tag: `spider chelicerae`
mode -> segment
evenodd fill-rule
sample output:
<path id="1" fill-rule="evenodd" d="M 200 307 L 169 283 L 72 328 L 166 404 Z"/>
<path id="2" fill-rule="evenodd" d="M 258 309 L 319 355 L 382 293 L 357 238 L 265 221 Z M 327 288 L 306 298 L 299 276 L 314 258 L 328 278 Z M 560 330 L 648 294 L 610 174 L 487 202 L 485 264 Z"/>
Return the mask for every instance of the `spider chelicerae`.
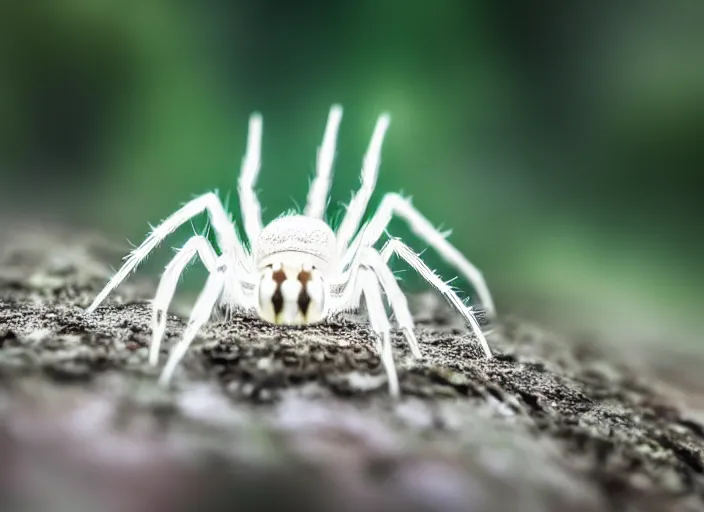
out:
<path id="1" fill-rule="evenodd" d="M 413 232 L 459 271 L 475 289 L 488 315 L 493 316 L 495 310 L 491 295 L 481 273 L 446 239 L 448 234 L 439 232 L 407 199 L 396 193 L 387 193 L 368 222 L 360 226 L 377 180 L 382 144 L 390 122 L 389 114 L 379 116 L 363 161 L 360 189 L 352 198 L 336 232 L 323 220 L 328 200 L 337 136 L 342 117 L 342 106 L 332 105 L 321 143 L 317 153 L 315 177 L 310 186 L 303 214 L 284 214 L 263 227 L 260 206 L 254 188 L 260 165 L 263 118 L 255 113 L 249 118 L 248 139 L 238 184 L 243 227 L 252 249 L 247 249 L 238 236 L 234 222 L 215 193 L 207 193 L 191 200 L 153 229 L 144 242 L 125 257 L 125 262 L 85 312 L 91 313 L 169 234 L 200 213 L 207 211 L 219 253 L 204 236 L 196 235 L 189 239 L 166 266 L 153 301 L 152 336 L 149 353 L 149 364 L 157 365 L 160 346 L 166 327 L 167 312 L 181 274 L 197 253 L 210 274 L 194 305 L 181 340 L 174 345 L 160 378 L 160 383 L 168 384 L 190 345 L 215 308 L 220 306 L 231 312 L 239 309 L 254 310 L 261 319 L 274 324 L 301 325 L 319 323 L 334 314 L 358 309 L 364 296 L 371 328 L 376 333 L 376 346 L 388 377 L 389 392 L 395 396 L 399 394 L 399 382 L 393 358 L 390 336 L 391 325 L 385 309 L 384 296 L 415 358 L 422 358 L 407 300 L 387 262 L 396 254 L 441 293 L 469 324 L 488 358 L 493 356 L 471 307 L 466 306 L 451 286 L 443 280 L 403 241 L 391 236 L 379 252 L 375 247 L 394 215 L 406 221 Z"/>

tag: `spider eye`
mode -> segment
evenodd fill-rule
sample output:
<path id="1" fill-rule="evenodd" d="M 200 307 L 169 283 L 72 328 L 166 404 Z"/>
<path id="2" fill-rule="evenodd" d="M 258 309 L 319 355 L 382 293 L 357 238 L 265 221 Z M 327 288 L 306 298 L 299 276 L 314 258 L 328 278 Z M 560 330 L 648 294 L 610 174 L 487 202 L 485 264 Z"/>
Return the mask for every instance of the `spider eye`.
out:
<path id="1" fill-rule="evenodd" d="M 323 319 L 325 302 L 325 289 L 323 281 L 316 267 L 292 266 L 286 266 L 279 264 L 268 265 L 263 270 L 258 291 L 258 298 L 259 314 L 262 319 L 275 324 L 288 324 L 301 325 L 317 322 Z"/>

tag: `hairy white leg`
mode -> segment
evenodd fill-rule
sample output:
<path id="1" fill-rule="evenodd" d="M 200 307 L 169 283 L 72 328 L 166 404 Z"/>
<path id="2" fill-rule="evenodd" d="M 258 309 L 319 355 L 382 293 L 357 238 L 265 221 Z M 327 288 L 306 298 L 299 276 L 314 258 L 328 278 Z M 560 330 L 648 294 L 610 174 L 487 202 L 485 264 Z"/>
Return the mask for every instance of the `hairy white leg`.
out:
<path id="1" fill-rule="evenodd" d="M 219 302 L 226 308 L 226 313 L 228 319 L 237 308 L 244 310 L 255 310 L 257 297 L 255 293 L 256 285 L 253 281 L 256 277 L 248 274 L 244 277 L 232 272 L 228 266 L 225 278 L 225 285 Z"/>
<path id="2" fill-rule="evenodd" d="M 361 280 L 358 273 L 364 268 L 357 263 L 349 272 L 345 274 L 348 280 L 343 284 L 339 284 L 331 288 L 331 306 L 328 311 L 328 316 L 340 312 L 354 311 L 359 309 L 362 296 L 362 289 Z"/>
<path id="3" fill-rule="evenodd" d="M 413 356 L 418 359 L 422 358 L 420 348 L 414 332 L 414 322 L 409 307 L 408 302 L 393 273 L 379 253 L 374 248 L 368 248 L 364 250 L 363 263 L 371 268 L 377 276 L 398 323 L 405 337 L 408 342 Z"/>
<path id="4" fill-rule="evenodd" d="M 363 255 L 363 251 L 358 251 L 354 256 L 349 268 L 341 272 L 330 280 L 331 305 L 328 314 L 333 314 L 338 312 L 355 310 L 358 309 L 362 292 L 360 282 L 358 278 L 359 273 L 362 268 L 361 264 Z"/>
<path id="5" fill-rule="evenodd" d="M 263 125 L 261 114 L 252 114 L 249 119 L 248 136 L 246 151 L 243 161 L 238 182 L 238 191 L 245 232 L 251 244 L 256 240 L 262 228 L 261 208 L 254 189 L 261 162 L 261 145 Z"/>
<path id="6" fill-rule="evenodd" d="M 204 211 L 208 213 L 220 250 L 225 254 L 229 254 L 243 265 L 249 265 L 248 258 L 236 234 L 234 227 L 225 211 L 223 206 L 216 194 L 211 192 L 198 197 L 190 201 L 156 227 L 152 231 L 142 244 L 131 252 L 125 259 L 125 263 L 101 291 L 86 311 L 87 315 L 92 313 L 111 291 L 119 285 L 136 267 L 140 262 L 168 236 L 187 221 Z"/>
<path id="7" fill-rule="evenodd" d="M 459 297 L 448 284 L 443 281 L 435 272 L 426 265 L 418 255 L 405 244 L 397 239 L 390 239 L 381 251 L 382 258 L 386 261 L 390 260 L 391 255 L 395 253 L 405 261 L 413 268 L 427 281 L 441 293 L 445 296 L 449 303 L 455 307 L 469 324 L 477 337 L 484 352 L 487 358 L 492 358 L 492 353 L 485 337 L 482 332 L 479 324 L 471 310 L 467 308 Z"/>
<path id="8" fill-rule="evenodd" d="M 335 158 L 336 142 L 343 111 L 341 105 L 333 105 L 330 110 L 327 123 L 323 137 L 322 143 L 317 153 L 316 166 L 316 175 L 310 187 L 304 212 L 306 216 L 323 219 L 325 213 L 330 187 L 333 163 Z"/>
<path id="9" fill-rule="evenodd" d="M 224 287 L 225 281 L 225 274 L 224 270 L 217 269 L 214 273 L 210 274 L 203 289 L 195 303 L 185 330 L 181 340 L 174 346 L 170 353 L 166 364 L 161 374 L 159 381 L 161 385 L 167 385 L 170 381 L 177 366 L 182 359 L 201 328 L 208 321 Z"/>
<path id="10" fill-rule="evenodd" d="M 155 366 L 158 362 L 159 350 L 166 326 L 168 308 L 174 295 L 178 281 L 185 268 L 197 253 L 210 275 L 216 271 L 217 261 L 217 255 L 208 241 L 203 236 L 195 236 L 189 239 L 166 266 L 159 283 L 153 304 L 152 319 L 152 338 L 149 353 L 149 363 Z"/>
<path id="11" fill-rule="evenodd" d="M 396 193 L 390 193 L 384 196 L 378 209 L 370 220 L 365 232 L 360 234 L 361 239 L 353 241 L 351 248 L 359 246 L 372 246 L 378 241 L 394 215 L 396 215 L 406 221 L 413 232 L 430 246 L 436 250 L 445 261 L 459 270 L 475 289 L 483 306 L 491 317 L 495 315 L 495 307 L 493 299 L 485 280 L 480 271 L 456 248 L 446 239 L 447 234 L 443 234 L 436 228 L 406 199 Z M 353 255 L 348 249 L 342 260 L 343 266 L 349 263 Z"/>
<path id="12" fill-rule="evenodd" d="M 374 273 L 368 270 L 364 269 L 359 273 L 358 279 L 360 280 L 361 290 L 365 298 L 369 317 L 372 329 L 378 337 L 377 347 L 379 351 L 381 360 L 387 374 L 389 391 L 392 396 L 397 397 L 399 394 L 399 383 L 394 361 L 390 337 L 390 324 L 386 314 L 378 281 Z"/>
<path id="13" fill-rule="evenodd" d="M 378 119 L 368 148 L 364 158 L 361 176 L 361 188 L 353 197 L 346 210 L 345 215 L 337 231 L 338 254 L 343 254 L 352 238 L 355 234 L 363 217 L 376 184 L 381 157 L 381 151 L 384 137 L 390 123 L 390 118 L 389 114 L 383 114 Z"/>

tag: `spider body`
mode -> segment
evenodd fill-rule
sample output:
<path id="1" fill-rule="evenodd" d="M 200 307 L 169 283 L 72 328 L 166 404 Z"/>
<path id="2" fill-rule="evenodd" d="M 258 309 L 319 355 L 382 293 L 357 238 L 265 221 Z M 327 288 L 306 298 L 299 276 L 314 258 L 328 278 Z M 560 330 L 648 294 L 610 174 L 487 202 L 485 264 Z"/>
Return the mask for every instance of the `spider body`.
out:
<path id="1" fill-rule="evenodd" d="M 331 270 L 336 268 L 338 258 L 335 235 L 331 228 L 322 220 L 301 215 L 292 215 L 277 218 L 263 228 L 255 243 L 253 257 L 261 276 L 254 293 L 258 297 L 257 306 L 257 313 L 263 319 L 271 323 L 289 325 L 304 325 L 323 321 L 326 316 L 327 298 L 330 294 L 328 279 Z"/>
<path id="2" fill-rule="evenodd" d="M 493 301 L 481 273 L 406 199 L 394 192 L 384 196 L 378 209 L 360 230 L 360 225 L 376 183 L 382 143 L 391 118 L 385 114 L 379 117 L 363 162 L 361 188 L 353 197 L 338 228 L 334 231 L 323 219 L 329 191 L 337 135 L 343 110 L 336 105 L 331 108 L 322 143 L 317 153 L 316 174 L 310 188 L 305 209 L 301 214 L 284 215 L 263 226 L 260 205 L 253 190 L 260 165 L 262 119 L 257 113 L 250 117 L 247 147 L 238 183 L 244 230 L 253 247 L 250 252 L 239 238 L 234 223 L 215 194 L 207 193 L 188 202 L 154 229 L 143 243 L 128 255 L 124 264 L 86 310 L 90 313 L 126 278 L 147 255 L 173 231 L 198 214 L 207 211 L 220 253 L 204 237 L 197 235 L 189 239 L 166 266 L 153 301 L 152 338 L 149 354 L 149 363 L 157 365 L 160 345 L 166 328 L 166 314 L 180 276 L 189 262 L 198 255 L 210 274 L 194 306 L 181 340 L 173 347 L 159 380 L 166 385 L 198 332 L 219 304 L 229 310 L 250 310 L 269 323 L 284 325 L 306 325 L 324 321 L 335 313 L 357 309 L 364 297 L 371 327 L 376 336 L 376 346 L 387 374 L 390 394 L 399 395 L 399 385 L 392 353 L 390 335 L 391 326 L 384 302 L 384 296 L 415 358 L 421 357 L 407 300 L 387 262 L 394 254 L 405 261 L 449 301 L 469 324 L 487 356 L 491 358 L 491 352 L 472 310 L 465 305 L 452 288 L 427 266 L 415 251 L 398 239 L 391 237 L 380 251 L 375 248 L 392 217 L 398 216 L 408 223 L 412 231 L 463 274 L 475 288 L 488 314 L 494 315 Z"/>
<path id="3" fill-rule="evenodd" d="M 319 270 L 313 266 L 305 263 L 298 264 L 289 262 L 285 264 L 279 263 L 269 265 L 263 269 L 258 287 L 255 292 L 258 298 L 257 305 L 257 313 L 263 319 L 271 323 L 285 325 L 303 325 L 315 323 L 324 320 L 326 311 L 326 298 L 329 294 L 329 290 Z"/>

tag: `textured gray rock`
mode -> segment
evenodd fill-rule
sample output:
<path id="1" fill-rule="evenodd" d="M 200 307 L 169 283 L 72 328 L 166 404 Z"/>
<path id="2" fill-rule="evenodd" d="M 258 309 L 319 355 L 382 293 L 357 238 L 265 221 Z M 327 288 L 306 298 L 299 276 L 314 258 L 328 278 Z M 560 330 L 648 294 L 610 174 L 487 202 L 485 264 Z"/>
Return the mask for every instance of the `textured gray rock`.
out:
<path id="1" fill-rule="evenodd" d="M 177 373 L 172 390 L 157 387 L 158 370 L 146 364 L 150 312 L 146 301 L 154 287 L 135 275 L 89 318 L 82 312 L 111 273 L 107 263 L 120 259 L 95 237 L 46 228 L 4 231 L 0 256 L 0 509 L 11 511 L 115 511 L 266 510 L 511 511 L 704 510 L 703 471 L 704 427 L 675 406 L 670 396 L 621 361 L 611 361 L 594 347 L 572 343 L 515 319 L 503 319 L 491 327 L 490 342 L 499 357 L 487 362 L 461 323 L 433 295 L 416 298 L 419 338 L 426 360 L 413 362 L 400 335 L 394 340 L 404 398 L 395 402 L 387 396 L 384 374 L 363 318 L 348 316 L 323 325 L 304 328 L 278 328 L 246 316 L 225 322 L 215 319 L 204 330 Z M 171 314 L 161 361 L 182 330 L 183 320 Z"/>

